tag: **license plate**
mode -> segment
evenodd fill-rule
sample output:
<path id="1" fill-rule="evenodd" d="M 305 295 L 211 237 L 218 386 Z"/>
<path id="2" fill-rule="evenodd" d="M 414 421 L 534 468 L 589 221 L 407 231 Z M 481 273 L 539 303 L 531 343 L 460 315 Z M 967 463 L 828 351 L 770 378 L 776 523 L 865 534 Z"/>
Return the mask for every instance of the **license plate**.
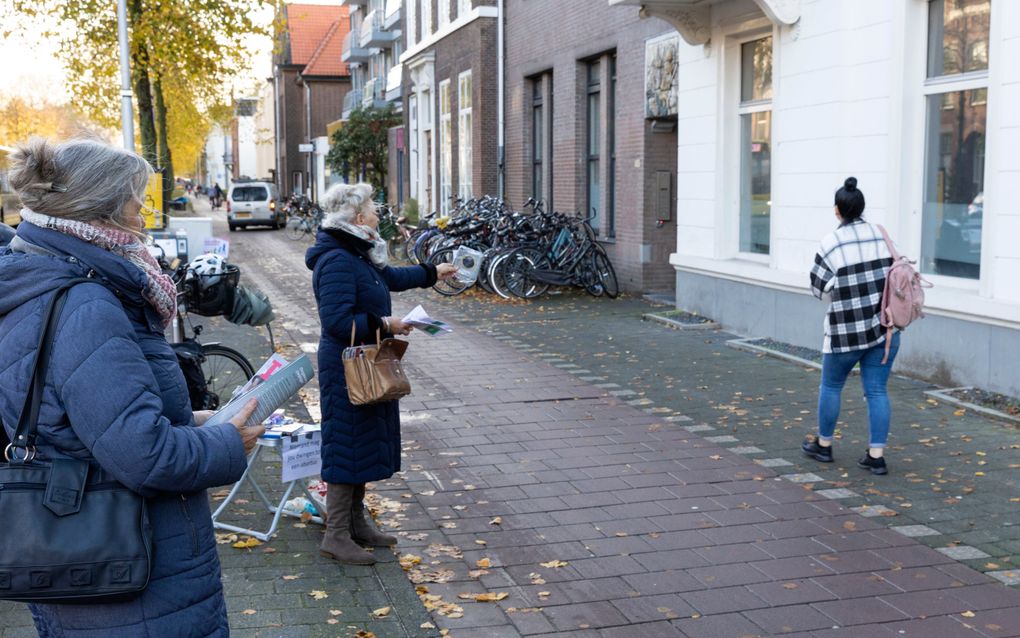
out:
<path id="1" fill-rule="evenodd" d="M 236 219 L 237 218 L 251 218 L 251 213 L 247 212 L 239 212 L 235 214 Z"/>

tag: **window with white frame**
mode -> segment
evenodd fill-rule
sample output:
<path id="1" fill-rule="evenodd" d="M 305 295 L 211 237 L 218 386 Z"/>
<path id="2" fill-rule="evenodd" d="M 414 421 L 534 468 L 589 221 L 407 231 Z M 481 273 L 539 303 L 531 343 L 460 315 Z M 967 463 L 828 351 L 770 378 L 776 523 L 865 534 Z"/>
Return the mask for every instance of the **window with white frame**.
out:
<path id="1" fill-rule="evenodd" d="M 740 122 L 740 200 L 739 223 L 739 251 L 747 253 L 770 254 L 771 167 L 772 79 L 772 54 L 773 40 L 771 35 L 740 44 L 740 100 L 738 111 Z"/>
<path id="2" fill-rule="evenodd" d="M 457 0 L 457 20 L 464 16 L 468 14 L 471 10 L 471 0 Z"/>
<path id="3" fill-rule="evenodd" d="M 458 196 L 462 199 L 467 200 L 473 198 L 473 166 L 472 143 L 473 139 L 472 126 L 472 78 L 471 71 L 467 71 L 460 74 L 458 79 Z"/>
<path id="4" fill-rule="evenodd" d="M 421 7 L 421 25 L 420 40 L 426 40 L 432 33 L 432 0 L 423 0 Z"/>
<path id="5" fill-rule="evenodd" d="M 924 87 L 927 114 L 922 227 L 921 265 L 923 272 L 972 279 L 980 278 L 988 84 L 990 16 L 991 0 L 929 0 L 927 77 Z"/>
<path id="6" fill-rule="evenodd" d="M 452 194 L 452 131 L 450 89 L 450 80 L 443 80 L 439 86 L 440 116 L 440 199 L 439 203 L 441 212 L 446 215 L 450 210 L 450 201 Z"/>
<path id="7" fill-rule="evenodd" d="M 405 24 L 407 49 L 413 48 L 416 42 L 415 36 L 416 32 L 416 17 L 419 0 L 407 0 L 406 5 L 406 26 Z"/>
<path id="8" fill-rule="evenodd" d="M 450 4 L 451 0 L 438 0 L 438 17 L 437 24 L 438 28 L 441 28 L 450 22 Z"/>
<path id="9" fill-rule="evenodd" d="M 601 195 L 600 154 L 602 131 L 601 106 L 601 59 L 596 59 L 587 63 L 586 88 L 586 145 L 585 149 L 587 193 L 585 216 L 587 216 L 593 229 L 598 235 L 600 228 L 600 199 Z"/>

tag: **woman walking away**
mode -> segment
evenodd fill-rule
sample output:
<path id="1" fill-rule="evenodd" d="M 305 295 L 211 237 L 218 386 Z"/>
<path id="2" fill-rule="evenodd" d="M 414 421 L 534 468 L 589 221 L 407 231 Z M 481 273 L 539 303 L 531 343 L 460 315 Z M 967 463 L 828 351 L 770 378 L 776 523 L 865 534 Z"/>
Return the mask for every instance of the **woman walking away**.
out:
<path id="1" fill-rule="evenodd" d="M 400 469 L 401 446 L 398 401 L 356 406 L 349 401 L 342 362 L 342 351 L 351 344 L 353 327 L 355 344 L 375 344 L 377 331 L 383 338 L 410 333 L 411 327 L 392 315 L 390 292 L 428 287 L 455 274 L 456 268 L 450 264 L 389 267 L 386 242 L 377 234 L 378 219 L 369 184 L 336 184 L 325 193 L 322 204 L 326 214 L 314 246 L 306 253 L 306 264 L 313 272 L 313 288 L 319 311 L 321 334 L 318 353 L 322 411 L 322 478 L 327 484 L 327 528 L 320 550 L 323 555 L 346 564 L 374 564 L 374 556 L 358 545 L 396 546 L 397 538 L 376 531 L 364 507 L 365 483 L 387 479 Z"/>
<path id="2" fill-rule="evenodd" d="M 807 440 L 801 445 L 804 454 L 821 462 L 833 462 L 832 440 L 840 409 L 842 388 L 855 365 L 860 364 L 861 378 L 868 409 L 870 436 L 869 448 L 857 464 L 879 476 L 888 473 L 884 453 L 890 426 L 890 405 L 887 393 L 887 382 L 899 346 L 900 334 L 894 332 L 887 362 L 882 363 L 885 353 L 885 330 L 880 324 L 880 307 L 886 277 L 893 260 L 879 227 L 864 220 L 865 199 L 854 177 L 849 177 L 835 195 L 835 215 L 840 224 L 836 230 L 823 238 L 810 275 L 811 291 L 819 298 L 832 297 L 824 324 L 822 375 L 818 404 L 818 431 L 816 440 Z"/>
<path id="3" fill-rule="evenodd" d="M 37 458 L 44 462 L 68 458 L 89 461 L 90 472 L 104 473 L 145 498 L 153 537 L 149 580 L 146 589 L 135 598 L 116 603 L 29 604 L 39 634 L 44 637 L 225 637 L 230 635 L 206 488 L 238 481 L 246 466 L 246 451 L 252 449 L 263 427 L 243 427 L 255 406 L 254 401 L 229 424 L 201 427 L 211 412 L 192 413 L 186 382 L 163 332 L 176 315 L 176 288 L 139 241 L 144 223 L 140 211 L 151 168 L 139 155 L 97 141 L 73 140 L 58 145 L 36 140 L 12 154 L 11 182 L 25 206 L 17 234 L 0 254 L 0 418 L 12 436 L 32 378 L 31 368 L 48 303 L 64 284 L 79 278 L 91 279 L 68 289 L 52 343 L 38 420 Z M 81 534 L 103 534 L 101 529 L 81 529 Z M 57 562 L 62 548 L 52 547 Z"/>

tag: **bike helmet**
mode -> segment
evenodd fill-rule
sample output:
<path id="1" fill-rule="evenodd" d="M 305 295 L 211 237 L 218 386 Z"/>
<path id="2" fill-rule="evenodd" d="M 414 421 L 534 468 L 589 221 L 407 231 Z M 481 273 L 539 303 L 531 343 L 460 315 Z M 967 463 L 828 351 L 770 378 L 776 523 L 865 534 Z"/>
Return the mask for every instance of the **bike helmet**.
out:
<path id="1" fill-rule="evenodd" d="M 224 271 L 224 266 L 225 262 L 221 256 L 214 254 L 205 254 L 196 258 L 189 263 L 188 268 L 189 273 L 198 279 L 200 288 L 203 290 L 218 283 Z"/>

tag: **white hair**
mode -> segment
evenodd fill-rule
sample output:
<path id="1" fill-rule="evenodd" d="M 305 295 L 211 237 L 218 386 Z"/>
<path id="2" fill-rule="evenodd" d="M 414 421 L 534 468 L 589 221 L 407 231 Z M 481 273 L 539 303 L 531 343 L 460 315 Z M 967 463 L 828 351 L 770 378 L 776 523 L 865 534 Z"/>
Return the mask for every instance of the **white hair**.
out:
<path id="1" fill-rule="evenodd" d="M 322 197 L 321 205 L 325 213 L 342 222 L 353 224 L 358 213 L 362 211 L 367 206 L 374 206 L 372 199 L 373 187 L 368 183 L 347 184 L 341 183 L 330 187 Z"/>
<path id="2" fill-rule="evenodd" d="M 86 139 L 74 139 L 54 144 L 42 138 L 35 138 L 20 146 L 11 156 L 12 164 L 10 183 L 17 192 L 24 206 L 37 213 L 89 223 L 97 221 L 121 220 L 125 204 L 133 200 L 144 202 L 145 188 L 153 171 L 149 164 L 137 154 L 96 140 Z"/>

